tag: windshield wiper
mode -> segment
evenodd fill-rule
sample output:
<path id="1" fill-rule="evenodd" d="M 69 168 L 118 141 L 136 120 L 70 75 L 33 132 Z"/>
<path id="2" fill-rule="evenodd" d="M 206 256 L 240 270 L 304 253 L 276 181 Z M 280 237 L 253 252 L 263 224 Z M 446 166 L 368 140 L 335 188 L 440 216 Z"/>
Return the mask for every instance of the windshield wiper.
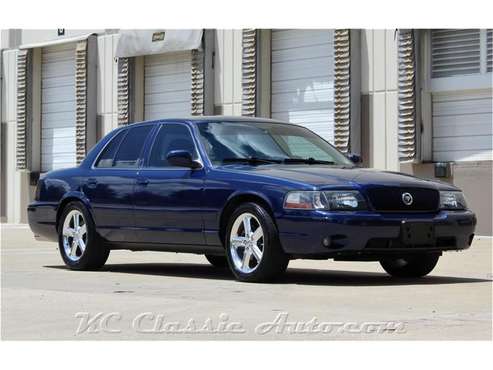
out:
<path id="1" fill-rule="evenodd" d="M 250 164 L 266 164 L 281 163 L 281 161 L 277 160 L 269 159 L 254 157 L 236 157 L 234 158 L 228 158 L 222 159 L 223 164 L 224 163 L 237 163 L 246 162 Z"/>
<path id="2" fill-rule="evenodd" d="M 309 158 L 287 158 L 282 161 L 282 163 L 289 164 L 303 163 L 304 164 L 323 164 L 332 165 L 337 164 L 333 161 L 317 160 L 311 157 Z"/>

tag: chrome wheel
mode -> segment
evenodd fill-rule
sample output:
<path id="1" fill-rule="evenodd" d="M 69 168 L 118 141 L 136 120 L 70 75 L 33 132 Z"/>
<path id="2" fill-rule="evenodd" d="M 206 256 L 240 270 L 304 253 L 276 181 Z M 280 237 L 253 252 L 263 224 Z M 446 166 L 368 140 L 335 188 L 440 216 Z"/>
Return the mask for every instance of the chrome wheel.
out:
<path id="1" fill-rule="evenodd" d="M 87 240 L 87 226 L 83 214 L 77 210 L 72 210 L 67 215 L 64 221 L 62 232 L 63 242 L 63 247 L 67 258 L 74 262 L 78 261 L 83 255 L 86 248 Z"/>
<path id="2" fill-rule="evenodd" d="M 262 259 L 264 248 L 264 233 L 261 225 L 257 217 L 250 213 L 241 213 L 232 226 L 229 239 L 230 243 L 229 247 L 234 267 L 239 271 L 246 274 L 253 272 L 259 265 Z"/>

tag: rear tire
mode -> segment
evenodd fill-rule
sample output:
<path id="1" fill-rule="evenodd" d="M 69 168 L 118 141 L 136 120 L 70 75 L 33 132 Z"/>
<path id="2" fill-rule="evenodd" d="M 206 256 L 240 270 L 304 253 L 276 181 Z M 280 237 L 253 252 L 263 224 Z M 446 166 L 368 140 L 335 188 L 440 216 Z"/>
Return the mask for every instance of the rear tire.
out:
<path id="1" fill-rule="evenodd" d="M 269 213 L 261 206 L 253 202 L 249 202 L 241 205 L 231 214 L 225 235 L 225 243 L 227 260 L 230 268 L 237 280 L 247 282 L 268 282 L 280 277 L 285 271 L 289 262 L 288 256 L 283 251 L 279 239 L 277 227 Z"/>
<path id="2" fill-rule="evenodd" d="M 431 272 L 434 269 L 438 262 L 440 255 L 436 254 L 422 254 L 418 255 L 399 258 L 389 258 L 381 260 L 380 263 L 384 270 L 393 277 L 406 278 L 416 278 L 425 276 Z"/>
<path id="3" fill-rule="evenodd" d="M 210 264 L 215 267 L 220 268 L 226 268 L 228 265 L 227 260 L 225 256 L 209 255 L 205 255 L 205 257 Z"/>
<path id="4" fill-rule="evenodd" d="M 95 225 L 90 214 L 81 202 L 75 201 L 67 204 L 61 214 L 58 227 L 59 243 L 59 247 L 60 253 L 64 262 L 70 269 L 77 270 L 93 270 L 101 268 L 105 264 L 110 252 L 109 248 L 104 245 L 96 231 Z"/>

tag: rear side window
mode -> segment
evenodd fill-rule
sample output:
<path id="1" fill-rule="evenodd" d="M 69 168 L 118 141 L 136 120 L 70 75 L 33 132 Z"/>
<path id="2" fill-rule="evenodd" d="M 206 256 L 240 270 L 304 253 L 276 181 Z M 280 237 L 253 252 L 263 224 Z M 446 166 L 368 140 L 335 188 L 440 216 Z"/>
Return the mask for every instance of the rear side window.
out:
<path id="1" fill-rule="evenodd" d="M 128 133 L 123 140 L 120 145 L 117 153 L 113 162 L 113 168 L 131 168 L 138 167 L 140 155 L 147 137 L 149 134 L 153 126 L 149 125 L 138 127 L 130 129 Z"/>
<path id="2" fill-rule="evenodd" d="M 186 126 L 178 124 L 166 124 L 161 127 L 154 143 L 150 154 L 148 166 L 151 167 L 168 167 L 169 165 L 166 157 L 169 152 L 175 150 L 185 150 L 191 153 L 193 158 L 197 158 L 194 142 L 189 130 Z"/>
<path id="3" fill-rule="evenodd" d="M 95 167 L 102 168 L 108 168 L 113 166 L 114 157 L 123 138 L 127 130 L 123 130 L 114 137 L 104 149 L 97 162 Z"/>

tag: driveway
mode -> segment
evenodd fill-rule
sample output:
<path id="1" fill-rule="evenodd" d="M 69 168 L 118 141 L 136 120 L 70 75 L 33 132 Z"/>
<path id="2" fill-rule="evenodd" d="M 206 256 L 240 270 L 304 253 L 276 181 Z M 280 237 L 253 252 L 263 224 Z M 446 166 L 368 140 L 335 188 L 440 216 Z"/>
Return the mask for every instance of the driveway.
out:
<path id="1" fill-rule="evenodd" d="M 35 241 L 26 226 L 2 225 L 1 245 L 2 311 L 2 339 L 78 339 L 82 340 L 119 339 L 173 340 L 180 339 L 351 339 L 381 339 L 392 340 L 417 339 L 491 339 L 492 335 L 492 238 L 478 238 L 467 252 L 447 252 L 429 277 L 413 280 L 395 280 L 386 275 L 376 262 L 291 261 L 286 276 L 276 284 L 252 284 L 236 282 L 228 271 L 211 267 L 203 256 L 171 253 L 113 251 L 105 267 L 101 271 L 89 272 L 68 271 L 63 265 L 55 243 Z"/>

